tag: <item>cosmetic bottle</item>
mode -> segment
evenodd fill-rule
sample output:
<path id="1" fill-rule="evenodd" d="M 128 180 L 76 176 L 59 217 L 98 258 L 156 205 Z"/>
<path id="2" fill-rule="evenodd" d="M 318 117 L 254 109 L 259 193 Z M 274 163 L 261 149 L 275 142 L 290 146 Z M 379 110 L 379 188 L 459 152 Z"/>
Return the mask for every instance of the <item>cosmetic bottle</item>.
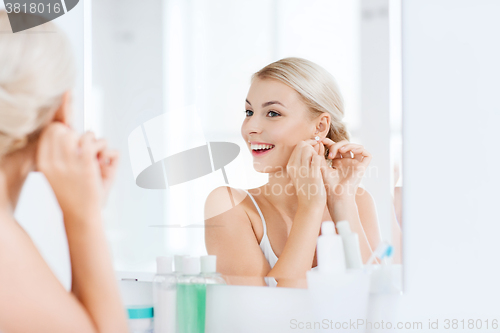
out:
<path id="1" fill-rule="evenodd" d="M 226 281 L 222 278 L 221 274 L 216 272 L 216 255 L 207 255 L 201 257 L 201 275 L 205 280 L 205 284 L 221 284 L 225 285 Z"/>
<path id="2" fill-rule="evenodd" d="M 206 288 L 205 281 L 200 272 L 200 257 L 185 257 L 182 262 L 183 268 L 182 275 L 178 276 L 177 289 L 177 321 L 178 333 L 203 333 L 205 329 L 205 310 Z"/>
<path id="3" fill-rule="evenodd" d="M 155 319 L 154 324 L 154 329 L 155 333 L 175 333 L 176 329 L 176 288 L 177 279 L 173 272 L 172 265 L 172 257 L 157 257 L 157 273 L 153 280 L 153 295 Z"/>
<path id="4" fill-rule="evenodd" d="M 308 291 L 310 295 L 312 308 L 317 318 L 324 318 L 331 315 L 332 308 L 334 309 L 335 320 L 341 322 L 345 321 L 349 322 L 350 318 L 365 318 L 367 313 L 370 283 L 369 275 L 363 269 L 359 270 L 346 270 L 344 249 L 341 235 L 336 235 L 335 228 L 335 224 L 331 221 L 322 222 L 321 229 L 321 235 L 317 240 L 317 257 L 318 265 L 316 270 L 310 270 L 306 272 Z"/>
<path id="5" fill-rule="evenodd" d="M 350 226 L 348 221 L 340 221 L 336 223 L 336 228 L 342 239 L 345 256 L 346 264 L 346 269 L 362 269 L 363 265 L 360 248 L 358 234 L 351 231 Z"/>
<path id="6" fill-rule="evenodd" d="M 185 255 L 174 255 L 174 274 L 178 277 L 183 274 L 182 273 L 183 259 L 189 256 Z"/>
<path id="7" fill-rule="evenodd" d="M 153 326 L 154 322 L 153 318 L 154 316 L 154 312 L 153 307 L 149 306 L 127 306 L 128 322 L 128 326 L 130 333 L 153 333 Z"/>
<path id="8" fill-rule="evenodd" d="M 318 271 L 321 273 L 345 273 L 346 268 L 344 251 L 342 239 L 335 231 L 335 226 L 333 221 L 324 221 L 321 226 L 321 234 L 317 240 L 317 253 Z"/>

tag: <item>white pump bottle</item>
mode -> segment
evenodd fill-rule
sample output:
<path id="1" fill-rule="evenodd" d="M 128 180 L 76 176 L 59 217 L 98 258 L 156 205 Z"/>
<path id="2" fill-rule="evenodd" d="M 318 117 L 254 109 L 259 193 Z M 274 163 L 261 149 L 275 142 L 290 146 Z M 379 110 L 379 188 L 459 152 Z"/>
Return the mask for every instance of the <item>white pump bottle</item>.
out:
<path id="1" fill-rule="evenodd" d="M 317 251 L 318 269 L 320 273 L 345 273 L 346 268 L 344 251 L 342 239 L 335 231 L 335 226 L 333 221 L 324 221 L 321 226 L 321 234 L 317 240 Z"/>
<path id="2" fill-rule="evenodd" d="M 337 230 L 342 238 L 345 253 L 346 263 L 348 269 L 359 269 L 363 268 L 362 258 L 361 255 L 358 234 L 351 231 L 350 226 L 348 221 L 340 221 L 336 223 Z"/>

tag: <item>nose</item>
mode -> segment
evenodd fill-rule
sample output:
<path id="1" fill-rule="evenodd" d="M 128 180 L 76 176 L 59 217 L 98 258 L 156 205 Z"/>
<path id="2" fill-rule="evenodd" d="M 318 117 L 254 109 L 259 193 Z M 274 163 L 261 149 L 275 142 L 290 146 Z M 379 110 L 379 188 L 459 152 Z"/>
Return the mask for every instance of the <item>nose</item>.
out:
<path id="1" fill-rule="evenodd" d="M 251 117 L 247 117 L 243 122 L 242 126 L 241 131 L 242 136 L 247 139 L 250 140 L 251 136 L 254 135 L 262 133 L 262 125 L 258 118 L 259 117 L 252 116 Z"/>

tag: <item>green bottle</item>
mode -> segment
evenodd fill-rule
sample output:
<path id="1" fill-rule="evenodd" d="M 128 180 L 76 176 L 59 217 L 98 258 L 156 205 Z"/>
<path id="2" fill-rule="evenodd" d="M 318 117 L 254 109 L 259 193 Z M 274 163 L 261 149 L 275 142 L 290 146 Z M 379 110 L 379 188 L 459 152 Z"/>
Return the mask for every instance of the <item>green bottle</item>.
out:
<path id="1" fill-rule="evenodd" d="M 197 257 L 187 257 L 183 259 L 183 270 L 177 281 L 177 323 L 178 333 L 204 333 L 205 329 L 205 311 L 206 287 L 204 278 L 200 276 L 200 259 Z"/>

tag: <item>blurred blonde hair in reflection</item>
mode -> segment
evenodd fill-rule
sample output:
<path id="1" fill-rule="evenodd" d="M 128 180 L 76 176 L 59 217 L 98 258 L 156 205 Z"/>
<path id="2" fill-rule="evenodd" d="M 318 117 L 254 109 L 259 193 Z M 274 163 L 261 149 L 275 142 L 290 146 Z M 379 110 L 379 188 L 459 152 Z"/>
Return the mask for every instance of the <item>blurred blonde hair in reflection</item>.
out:
<path id="1" fill-rule="evenodd" d="M 349 135 L 342 120 L 345 114 L 344 107 L 344 101 L 337 83 L 335 79 L 330 73 L 320 66 L 308 60 L 295 57 L 288 57 L 272 63 L 261 69 L 252 76 L 252 82 L 257 78 L 266 78 L 278 80 L 296 91 L 307 106 L 311 113 L 312 119 L 326 112 L 331 116 L 330 128 L 326 137 L 336 142 L 344 140 L 349 140 Z"/>
<path id="2" fill-rule="evenodd" d="M 0 10 L 0 153 L 0 157 L 24 147 L 32 137 L 36 137 L 39 131 L 48 123 L 62 102 L 63 94 L 73 87 L 76 77 L 76 69 L 70 43 L 65 35 L 55 24 L 48 22 L 25 31 L 12 33 L 6 10 Z M 23 15 L 30 20 L 36 19 L 36 15 L 12 14 L 11 15 Z"/>

